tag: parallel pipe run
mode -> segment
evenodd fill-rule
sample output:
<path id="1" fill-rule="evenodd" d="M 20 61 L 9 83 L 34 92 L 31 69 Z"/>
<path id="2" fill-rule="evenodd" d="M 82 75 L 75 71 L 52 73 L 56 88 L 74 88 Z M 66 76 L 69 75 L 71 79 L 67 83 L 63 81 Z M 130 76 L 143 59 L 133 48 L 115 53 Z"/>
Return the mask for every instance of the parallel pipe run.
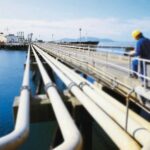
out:
<path id="1" fill-rule="evenodd" d="M 132 71 L 131 69 L 127 69 L 118 65 L 103 61 L 95 58 L 93 60 L 93 58 L 89 56 L 83 55 L 83 52 L 77 51 L 81 54 L 78 55 L 82 56 L 81 55 L 85 57 L 83 58 L 87 58 L 88 62 L 90 60 L 95 62 L 100 63 L 104 65 L 108 65 L 117 69 L 121 71 L 127 72 L 130 73 L 130 72 L 135 73 L 140 77 L 145 78 L 143 79 L 147 80 L 145 79 L 150 80 L 150 78 L 147 76 L 145 76 L 137 72 Z M 64 55 L 69 54 L 70 55 L 71 52 L 71 55 L 72 56 L 68 56 L 73 58 L 76 59 L 76 56 L 73 57 L 74 53 L 73 55 L 73 52 L 68 51 L 70 50 L 63 50 L 61 51 L 59 48 L 59 52 L 60 50 Z M 122 83 L 118 81 L 115 81 L 118 83 L 126 87 L 131 88 L 129 87 L 126 85 L 125 85 Z M 64 51 L 66 52 L 64 53 L 63 51 Z M 55 47 L 54 49 L 56 50 Z M 109 76 L 108 78 L 110 78 Z M 84 62 L 85 64 L 85 61 Z"/>
<path id="2" fill-rule="evenodd" d="M 46 91 L 49 97 L 55 114 L 60 128 L 64 139 L 64 142 L 60 145 L 53 149 L 58 150 L 80 150 L 82 145 L 82 139 L 80 133 L 77 128 L 73 120 L 69 114 L 69 113 L 63 102 L 56 89 L 48 75 L 42 64 L 35 51 L 33 50 L 34 55 L 36 59 L 38 66 L 44 82 L 46 89 Z M 62 116 L 63 113 L 63 118 Z"/>
<path id="3" fill-rule="evenodd" d="M 16 149 L 22 144 L 23 144 L 28 136 L 29 132 L 29 123 L 30 101 L 29 79 L 30 65 L 30 47 L 29 45 L 28 52 L 24 74 L 21 91 L 20 96 L 20 98 L 18 112 L 16 120 L 16 124 L 14 130 L 12 132 L 5 136 L 0 138 L 0 150 L 12 150 Z"/>
<path id="4" fill-rule="evenodd" d="M 89 97 L 82 92 L 72 79 L 68 78 L 65 74 L 64 72 L 60 71 L 60 68 L 59 70 L 57 65 L 56 67 L 46 56 L 46 53 L 42 51 L 42 50 L 35 46 L 34 47 L 38 52 L 50 66 L 54 71 L 61 79 L 81 103 L 85 108 L 91 115 L 96 121 L 105 131 L 108 135 L 120 149 L 140 149 L 140 146 L 121 128 L 102 110 L 94 103 L 92 101 Z"/>
<path id="5" fill-rule="evenodd" d="M 130 87 L 121 82 L 120 81 L 113 78 L 111 76 L 107 74 L 107 75 L 104 73 L 103 73 L 91 65 L 84 63 L 84 65 L 82 61 L 82 67 L 83 66 L 87 66 L 89 69 L 90 70 L 96 74 L 98 73 L 100 77 L 101 75 L 106 77 L 107 79 L 111 79 L 111 81 L 113 81 L 117 84 L 115 85 L 119 85 L 123 86 L 129 90 L 130 90 L 134 89 Z M 63 59 L 64 61 L 67 60 L 61 56 L 64 55 L 63 51 L 55 49 L 57 48 L 52 48 L 52 50 L 50 50 L 46 48 L 44 48 L 45 51 L 57 57 L 59 57 Z M 133 100 L 130 100 L 133 102 L 144 110 L 149 113 L 147 109 L 140 104 L 140 103 Z M 71 59 L 73 59 L 73 63 L 76 62 L 77 59 L 73 57 L 71 57 L 67 55 L 64 56 L 68 58 L 67 59 L 70 59 L 66 61 L 70 62 L 68 61 Z M 58 52 L 62 51 L 60 52 L 62 53 L 61 54 Z M 145 95 L 142 96 L 146 97 Z M 136 93 L 138 93 L 137 90 Z M 80 63 L 81 65 L 81 62 L 79 62 Z M 42 48 L 43 50 L 43 47 Z"/>
<path id="6" fill-rule="evenodd" d="M 96 72 L 101 74 L 107 78 L 113 81 L 114 80 L 114 76 L 113 78 L 109 73 L 109 76 L 107 72 L 107 74 L 105 73 L 100 72 L 99 70 L 91 65 L 87 64 L 87 62 L 86 62 L 82 60 L 82 61 L 70 56 L 69 55 L 70 58 L 77 61 L 77 60 L 80 61 L 81 64 L 88 67 L 90 69 L 94 71 L 95 74 Z M 122 82 L 121 82 L 118 80 L 116 80 L 116 84 L 117 83 L 125 87 L 126 87 L 126 88 L 131 90 L 132 88 Z M 67 58 L 68 56 L 67 57 L 64 53 L 63 56 L 64 54 Z M 54 50 L 56 50 L 55 47 Z M 57 53 L 55 52 L 54 52 L 52 53 Z M 44 49 L 47 51 L 45 48 Z M 48 52 L 49 52 L 49 51 L 48 50 Z M 58 56 L 58 55 L 57 54 L 57 56 Z"/>
<path id="7" fill-rule="evenodd" d="M 68 76 L 73 79 L 77 85 L 82 85 L 81 88 L 84 92 L 86 94 L 92 99 L 94 103 L 95 103 L 100 107 L 106 112 L 115 120 L 124 128 L 125 122 L 125 118 L 126 114 L 115 107 L 114 106 L 113 104 L 108 101 L 109 97 L 107 95 L 107 98 L 101 97 L 97 93 L 96 91 L 91 88 L 88 84 L 81 84 L 84 82 L 83 78 L 78 75 L 70 69 L 64 65 L 53 58 L 45 54 L 53 64 L 57 65 L 60 70 L 64 71 L 66 75 L 70 75 Z M 141 125 L 139 125 L 141 124 L 132 118 L 130 116 L 128 122 L 128 132 L 140 143 L 145 147 L 145 145 L 149 142 L 150 136 L 150 132 L 145 128 Z M 148 141 L 147 143 L 145 142 Z"/>
<path id="8" fill-rule="evenodd" d="M 113 78 L 105 74 L 102 74 L 100 71 L 100 75 L 101 74 L 112 80 L 116 82 L 116 84 L 118 84 L 123 86 L 127 88 L 128 89 L 133 90 L 131 88 L 126 85 L 125 85 L 119 81 L 117 80 L 111 79 Z M 45 51 L 48 52 L 52 53 L 50 54 L 55 53 L 56 55 L 56 57 L 57 55 L 58 57 L 57 52 L 61 51 L 59 49 L 59 51 L 55 48 L 56 49 L 52 48 L 54 49 L 49 51 L 47 48 L 47 50 L 44 48 Z M 132 100 L 132 102 L 133 102 L 144 110 L 148 113 L 150 112 L 146 109 L 144 108 L 146 107 L 144 107 L 138 103 Z M 91 66 L 89 66 L 92 70 L 95 70 L 95 68 Z M 71 60 L 72 58 L 74 62 L 75 60 L 75 59 L 71 57 Z M 99 70 L 96 70 L 96 73 L 98 71 L 99 73 Z M 63 55 L 60 56 L 61 58 L 62 56 Z M 85 65 L 87 64 L 82 64 Z M 68 58 L 70 58 L 69 56 Z M 50 52 L 50 51 L 51 51 L 52 52 Z M 91 68 L 91 67 L 92 67 L 93 68 Z M 75 75 L 75 74 L 74 73 L 74 75 Z M 88 82 L 88 84 L 89 84 L 89 83 Z M 90 83 L 90 85 L 91 85 L 91 84 Z"/>

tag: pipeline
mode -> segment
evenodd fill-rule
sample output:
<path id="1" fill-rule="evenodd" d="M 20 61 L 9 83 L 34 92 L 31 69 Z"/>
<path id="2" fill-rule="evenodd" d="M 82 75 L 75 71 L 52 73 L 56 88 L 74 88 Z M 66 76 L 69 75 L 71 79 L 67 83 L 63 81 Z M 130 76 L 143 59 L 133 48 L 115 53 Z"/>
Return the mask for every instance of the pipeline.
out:
<path id="1" fill-rule="evenodd" d="M 34 50 L 33 51 L 34 55 L 36 59 L 38 66 L 44 82 L 45 88 L 50 100 L 58 122 L 60 128 L 64 139 L 64 142 L 60 145 L 53 149 L 56 150 L 80 150 L 82 146 L 82 139 L 80 133 L 77 128 L 67 109 L 64 104 L 55 87 L 47 73 L 42 64 L 39 58 Z M 63 118 L 62 116 L 63 113 Z M 70 131 L 72 132 L 67 132 Z"/>
<path id="2" fill-rule="evenodd" d="M 91 100 L 88 96 L 84 94 L 74 82 L 74 81 L 66 76 L 64 72 L 60 71 L 60 68 L 59 70 L 57 65 L 57 67 L 52 63 L 51 63 L 41 50 L 38 47 L 34 46 L 34 47 L 36 50 L 44 59 L 50 66 L 53 70 L 60 78 L 66 85 L 68 88 L 75 96 L 96 121 L 104 130 L 107 134 L 114 142 L 120 149 L 140 149 L 140 146 L 121 128 L 102 110 L 94 103 Z M 119 134 L 119 138 L 117 138 L 118 136 Z M 122 142 L 123 141 L 125 142 Z"/>
<path id="3" fill-rule="evenodd" d="M 125 118 L 126 114 L 118 109 L 117 109 L 106 99 L 110 98 L 108 96 L 107 98 L 105 94 L 105 98 L 100 97 L 93 89 L 88 86 L 90 85 L 84 84 L 80 76 L 80 79 L 75 76 L 77 76 L 75 72 L 71 71 L 70 70 L 70 69 L 61 63 L 55 60 L 54 58 L 47 56 L 54 64 L 58 64 L 57 65 L 60 70 L 65 70 L 63 71 L 67 74 L 65 75 L 69 74 L 69 77 L 73 79 L 76 83 L 76 84 L 80 86 L 84 92 L 85 93 L 100 107 L 104 109 L 105 113 L 106 112 L 117 122 L 124 128 L 125 126 Z M 129 134 L 135 138 L 140 144 L 144 146 L 146 145 L 144 144 L 149 142 L 150 137 L 150 133 L 147 129 L 142 126 L 136 121 L 132 118 L 129 118 L 128 125 L 129 131 L 128 129 Z M 147 140 L 148 142 L 146 142 Z"/>

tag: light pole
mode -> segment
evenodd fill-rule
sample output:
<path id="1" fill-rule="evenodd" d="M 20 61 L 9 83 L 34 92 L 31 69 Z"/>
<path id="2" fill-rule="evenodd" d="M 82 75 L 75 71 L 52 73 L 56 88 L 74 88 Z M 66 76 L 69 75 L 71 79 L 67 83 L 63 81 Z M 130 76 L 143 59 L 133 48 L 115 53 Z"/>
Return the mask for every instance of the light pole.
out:
<path id="1" fill-rule="evenodd" d="M 79 28 L 80 38 L 80 44 L 81 42 L 81 34 L 82 28 Z"/>
<path id="2" fill-rule="evenodd" d="M 52 33 L 52 43 L 53 41 L 54 33 L 53 35 Z"/>

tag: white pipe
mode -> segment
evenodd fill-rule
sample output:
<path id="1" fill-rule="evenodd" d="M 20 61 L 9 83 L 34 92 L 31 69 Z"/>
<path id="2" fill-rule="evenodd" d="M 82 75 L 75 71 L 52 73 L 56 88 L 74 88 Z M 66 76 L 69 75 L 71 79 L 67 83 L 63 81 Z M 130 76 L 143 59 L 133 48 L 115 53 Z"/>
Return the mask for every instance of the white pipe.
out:
<path id="1" fill-rule="evenodd" d="M 73 61 L 73 63 L 77 60 L 74 60 L 77 59 L 73 57 L 69 58 L 71 57 L 62 52 L 65 50 L 58 50 L 57 49 L 52 47 L 53 51 L 52 49 L 51 52 L 51 53 L 55 53 L 56 56 L 59 57 L 64 58 L 62 56 L 63 54 L 66 55 L 65 57 L 67 57 L 67 61 L 70 61 L 70 59 L 74 59 Z M 123 83 L 117 80 L 115 80 L 116 83 L 120 85 L 122 85 L 127 88 L 131 90 L 132 89 Z M 96 72 L 97 72 L 103 75 L 102 72 L 100 72 L 100 71 L 95 69 L 94 67 L 90 66 L 87 67 L 91 69 L 89 70 L 93 70 L 91 71 L 96 70 Z M 145 93 L 145 90 L 144 93 L 142 92 L 137 92 L 140 90 L 137 91 L 136 89 L 135 92 L 139 94 L 142 93 L 144 97 L 148 97 L 147 96 Z M 108 78 L 109 79 L 113 80 L 114 82 L 114 78 L 110 77 L 110 74 L 109 77 L 107 73 L 107 76 L 105 73 L 104 76 Z M 45 50 L 49 51 L 50 52 L 48 49 L 47 50 L 48 46 L 47 48 L 45 47 L 47 45 L 43 45 L 42 44 L 42 48 L 44 46 L 45 48 Z M 59 52 L 60 51 L 62 54 L 58 55 L 57 52 Z M 86 64 L 82 64 L 82 66 L 88 65 Z M 69 51 L 68 51 L 69 53 L 71 52 Z M 137 105 L 139 105 L 138 102 Z M 66 60 L 65 58 L 64 60 Z M 145 78 L 147 78 L 146 76 Z M 80 63 L 81 65 L 81 62 Z"/>
<path id="2" fill-rule="evenodd" d="M 98 92 L 98 94 L 102 95 L 107 99 L 108 99 L 108 95 L 109 97 L 109 99 L 111 102 L 112 103 L 116 106 L 117 103 L 118 109 L 123 108 L 121 110 L 125 112 L 126 110 L 126 108 L 121 104 L 113 98 L 104 92 L 103 91 L 99 89 L 94 86 L 92 85 L 94 84 L 92 84 L 77 74 L 73 74 L 73 76 L 75 76 L 81 80 L 82 82 L 86 82 L 93 88 Z M 137 118 L 138 122 L 142 123 L 140 124 L 142 125 L 149 129 L 150 131 L 150 124 L 145 121 L 146 120 L 141 117 L 138 117 L 140 116 L 136 114 L 132 111 L 130 111 L 130 115 L 131 113 L 134 117 L 132 118 Z M 68 71 L 70 70 L 72 69 L 68 69 Z M 73 72 L 75 71 L 73 70 L 72 70 Z M 69 73 L 72 74 L 72 72 Z M 57 53 L 56 49 L 55 50 Z M 67 66 L 66 69 L 68 68 Z M 65 65 L 64 66 L 65 68 Z"/>
<path id="3" fill-rule="evenodd" d="M 56 89 L 53 85 L 51 80 L 43 66 L 35 51 L 33 50 L 34 55 L 36 59 L 40 72 L 42 76 L 43 82 L 44 80 L 44 85 L 50 84 L 51 85 L 48 89 L 47 87 L 47 91 L 46 91 L 50 99 L 54 112 L 58 122 L 60 128 L 64 139 L 64 142 L 55 148 L 53 149 L 58 150 L 80 150 L 82 145 L 82 139 L 80 133 L 77 128 L 73 120 L 69 114 L 69 113 L 63 102 Z M 63 118 L 62 116 L 63 114 Z"/>
<path id="4" fill-rule="evenodd" d="M 140 146 L 124 131 L 112 120 L 110 118 L 103 110 L 99 109 L 99 107 L 91 101 L 92 100 L 87 96 L 75 85 L 71 79 L 67 78 L 65 74 L 57 68 L 54 64 L 50 62 L 44 54 L 46 54 L 45 53 L 41 51 L 38 47 L 34 46 L 35 48 L 38 52 L 50 66 L 61 79 L 66 85 L 70 90 L 83 105 L 85 108 L 92 116 L 96 121 L 105 131 L 111 138 L 120 149 L 140 149 Z M 72 87 L 69 86 L 72 84 Z M 122 142 L 123 141 L 125 142 Z"/>
<path id="5" fill-rule="evenodd" d="M 122 114 L 120 111 L 113 107 L 112 106 L 109 102 L 108 103 L 106 99 L 105 102 L 105 104 L 102 100 L 101 101 L 99 96 L 98 98 L 98 94 L 97 96 L 94 90 L 92 94 L 92 89 L 91 89 L 86 85 L 84 86 L 82 87 L 84 88 L 82 88 L 85 93 L 91 98 L 92 98 L 94 102 L 103 108 L 105 108 L 106 112 L 111 115 L 112 118 L 115 118 L 116 121 L 119 122 L 119 123 L 123 128 L 125 124 L 125 113 L 122 112 Z M 144 146 L 143 148 L 144 150 L 146 146 L 150 141 L 150 131 L 149 131 L 138 123 L 138 122 L 133 119 L 129 118 L 128 132 L 133 136 Z M 75 82 L 79 85 L 81 82 L 81 80 L 76 80 L 75 75 L 74 71 L 71 78 L 77 81 Z M 63 69 L 62 65 L 60 65 L 62 63 L 59 63 L 60 69 L 61 68 Z M 66 70 L 67 67 L 65 65 L 64 69 Z M 107 99 L 105 95 L 105 97 L 107 100 L 108 98 L 107 96 Z M 149 148 L 149 145 L 148 146 Z"/>
<path id="6" fill-rule="evenodd" d="M 105 98 L 100 97 L 96 92 L 87 85 L 83 85 L 85 86 L 82 86 L 82 90 L 99 106 L 102 108 L 124 128 L 125 124 L 125 120 L 126 114 L 115 107 L 107 100 L 109 97 L 106 98 L 106 95 Z M 133 119 L 129 117 L 128 132 L 133 136 L 144 146 L 146 141 L 145 138 L 149 140 L 150 138 L 150 132 Z M 48 58 L 60 68 L 58 69 L 64 70 L 65 73 L 69 75 L 69 77 L 73 79 L 76 83 L 76 84 L 80 85 L 83 81 L 79 75 L 78 74 L 79 78 L 77 78 L 77 74 L 69 69 L 69 68 L 64 65 L 53 58 L 51 57 Z M 135 133 L 136 130 L 136 135 Z"/>
<path id="7" fill-rule="evenodd" d="M 58 52 L 57 49 L 55 48 L 54 47 L 52 51 L 51 49 L 51 54 L 52 53 L 55 53 L 56 55 L 56 57 L 60 57 L 63 58 L 61 53 L 60 56 L 56 53 L 59 52 L 60 50 Z M 131 88 L 121 82 L 117 80 L 115 80 L 116 83 L 125 87 L 129 90 L 131 90 Z M 95 71 L 98 72 L 102 75 L 103 75 L 108 79 L 114 80 L 115 79 L 109 76 L 111 75 L 106 74 L 108 75 L 104 74 L 98 70 Z M 91 70 L 95 70 L 95 68 L 91 66 L 89 66 L 91 69 Z M 68 61 L 73 58 L 70 58 L 69 56 L 65 56 L 68 57 L 69 60 L 66 61 Z M 135 102 L 135 103 L 141 107 L 139 103 Z M 75 59 L 73 59 L 73 63 L 75 62 Z M 48 49 L 44 49 L 47 50 L 49 53 L 50 51 L 49 52 Z M 83 64 L 84 67 L 86 64 Z M 64 60 L 66 60 L 65 58 Z M 63 51 L 61 51 L 61 52 L 62 52 Z M 81 65 L 81 62 L 80 63 Z M 91 67 L 92 67 L 93 68 L 91 68 Z M 105 80 L 106 80 L 106 79 L 105 78 Z M 142 108 L 143 108 L 143 107 L 142 106 Z M 145 108 L 144 109 L 145 111 Z M 146 109 L 146 111 L 147 111 L 147 110 Z"/>
<path id="8" fill-rule="evenodd" d="M 23 80 L 21 93 L 20 94 L 20 98 L 18 111 L 16 121 L 15 129 L 10 133 L 5 136 L 1 137 L 0 140 L 0 150 L 12 150 L 17 148 L 22 144 L 24 143 L 29 133 L 29 116 L 30 108 L 29 110 L 30 104 L 30 97 L 29 84 L 29 80 L 30 62 L 30 45 L 28 49 L 28 54 L 26 62 L 26 66 L 25 68 Z"/>

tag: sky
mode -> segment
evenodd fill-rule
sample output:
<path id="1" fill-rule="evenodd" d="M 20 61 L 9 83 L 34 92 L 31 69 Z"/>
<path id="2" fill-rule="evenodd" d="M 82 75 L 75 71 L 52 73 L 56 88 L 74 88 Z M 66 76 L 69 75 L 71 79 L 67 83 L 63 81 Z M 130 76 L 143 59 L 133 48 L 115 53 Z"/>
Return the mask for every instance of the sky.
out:
<path id="1" fill-rule="evenodd" d="M 79 28 L 83 28 L 81 32 L 82 37 L 90 37 L 107 38 L 119 41 L 129 41 L 133 40 L 131 36 L 131 32 L 135 29 L 139 29 L 143 32 L 145 36 L 150 37 L 150 0 L 3 0 L 0 4 L 0 32 L 4 32 L 5 34 L 12 33 L 16 33 L 20 31 L 24 31 L 26 36 L 29 33 L 33 33 L 34 39 L 36 38 L 46 40 L 56 40 L 64 38 L 79 38 Z"/>

